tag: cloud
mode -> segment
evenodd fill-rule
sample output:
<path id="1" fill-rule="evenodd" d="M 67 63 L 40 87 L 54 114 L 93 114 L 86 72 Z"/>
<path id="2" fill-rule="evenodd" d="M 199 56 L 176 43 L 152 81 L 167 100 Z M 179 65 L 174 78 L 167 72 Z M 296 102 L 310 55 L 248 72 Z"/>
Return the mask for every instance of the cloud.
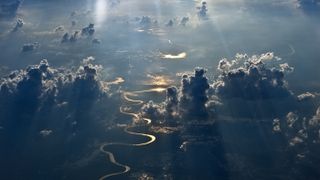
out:
<path id="1" fill-rule="evenodd" d="M 174 119 L 180 118 L 185 119 L 195 119 L 193 118 L 201 119 L 205 119 L 209 116 L 206 105 L 208 101 L 208 97 L 207 92 L 210 86 L 207 78 L 203 75 L 205 75 L 206 70 L 202 68 L 196 68 L 193 75 L 189 76 L 184 74 L 181 81 L 181 85 L 179 88 L 175 87 L 171 87 L 167 88 L 166 95 L 166 99 L 163 103 L 159 104 L 155 104 L 151 101 L 147 104 L 142 107 L 141 112 L 143 116 L 151 117 L 158 120 L 164 120 L 170 123 Z"/>
<path id="2" fill-rule="evenodd" d="M 43 129 L 45 130 L 41 130 L 39 133 L 42 137 L 46 137 L 51 135 L 53 132 L 54 131 L 47 129 Z"/>
<path id="3" fill-rule="evenodd" d="M 152 21 L 150 17 L 148 16 L 143 16 L 140 21 L 140 25 L 145 26 L 150 26 L 152 23 Z"/>
<path id="4" fill-rule="evenodd" d="M 281 70 L 281 71 L 285 72 L 290 73 L 294 71 L 294 68 L 288 65 L 288 63 L 284 63 L 279 65 Z"/>
<path id="5" fill-rule="evenodd" d="M 285 76 L 294 70 L 271 52 L 258 55 L 249 56 L 245 54 L 237 54 L 234 60 L 222 59 L 219 63 L 217 69 L 220 75 L 213 79 L 213 84 L 209 84 L 204 68 L 197 68 L 192 75 L 183 75 L 180 87 L 171 87 L 167 89 L 166 100 L 158 104 L 151 101 L 141 109 L 141 116 L 148 116 L 152 119 L 160 122 L 160 126 L 182 125 L 181 135 L 184 140 L 180 148 L 186 153 L 191 153 L 190 147 L 203 149 L 199 144 L 206 144 L 209 148 L 216 147 L 220 139 L 226 148 L 220 156 L 238 156 L 245 159 L 244 163 L 264 169 L 264 162 L 272 162 L 276 164 L 287 164 L 281 167 L 290 168 L 304 176 L 305 172 L 304 167 L 311 167 L 310 172 L 314 173 L 318 172 L 318 158 L 320 143 L 320 100 L 318 94 L 307 92 L 296 96 L 289 88 Z M 252 153 L 256 153 L 259 159 L 259 163 L 252 160 Z M 254 176 L 264 174 L 259 169 Z M 266 167 L 271 171 L 275 172 L 277 168 Z M 290 170 L 285 172 L 286 175 L 292 173 Z M 219 139 L 213 143 L 211 139 Z M 229 162 L 239 161 L 228 159 Z M 208 121 L 200 121 L 204 118 Z"/>
<path id="6" fill-rule="evenodd" d="M 81 31 L 81 35 L 86 36 L 92 36 L 93 35 L 95 31 L 94 26 L 95 25 L 91 23 L 86 27 L 84 27 Z"/>
<path id="7" fill-rule="evenodd" d="M 294 68 L 285 63 L 281 63 L 281 58 L 276 56 L 271 51 L 260 55 L 249 56 L 245 54 L 236 54 L 235 59 L 231 60 L 223 59 L 219 61 L 217 69 L 220 74 L 214 79 L 212 84 L 209 84 L 208 79 L 205 75 L 206 70 L 202 68 L 196 69 L 192 75 L 182 75 L 181 87 L 172 87 L 167 89 L 167 96 L 165 101 L 159 104 L 151 102 L 142 108 L 142 116 L 148 116 L 159 120 L 164 119 L 167 121 L 174 119 L 211 119 L 216 116 L 225 117 L 250 118 L 258 119 L 282 117 L 290 111 L 304 111 L 304 114 L 310 114 L 314 109 L 319 98 L 318 94 L 306 93 L 296 96 L 288 87 L 288 82 L 284 79 L 288 73 L 292 73 Z"/>
<path id="8" fill-rule="evenodd" d="M 304 101 L 316 98 L 316 95 L 309 92 L 307 92 L 302 94 L 301 94 L 297 96 L 298 100 L 300 101 Z"/>
<path id="9" fill-rule="evenodd" d="M 186 116 L 199 117 L 204 117 L 204 118 L 208 116 L 205 105 L 208 100 L 207 94 L 207 90 L 208 90 L 210 86 L 208 82 L 208 80 L 204 75 L 206 71 L 205 69 L 201 68 L 196 68 L 194 76 L 189 77 L 187 76 L 183 76 L 183 78 L 181 82 L 181 92 L 179 102 L 180 100 L 180 108 Z"/>
<path id="10" fill-rule="evenodd" d="M 221 59 L 217 68 L 220 72 L 218 77 L 214 81 L 212 94 L 217 96 L 222 105 L 216 106 L 216 112 L 227 116 L 257 118 L 266 118 L 284 116 L 287 112 L 297 110 L 303 110 L 309 114 L 317 103 L 318 96 L 315 94 L 307 93 L 297 96 L 289 89 L 289 85 L 285 78 L 287 74 L 292 73 L 295 69 L 287 64 L 289 63 L 282 63 L 282 59 L 276 56 L 271 51 L 263 54 L 250 56 L 243 54 L 237 54 L 233 60 Z"/>
<path id="11" fill-rule="evenodd" d="M 95 37 L 92 41 L 93 44 L 101 44 L 101 40 L 96 38 Z"/>
<path id="12" fill-rule="evenodd" d="M 100 133 L 104 134 L 105 126 L 112 123 L 112 118 L 118 111 L 120 95 L 108 89 L 107 82 L 101 80 L 102 66 L 94 64 L 94 57 L 88 57 L 77 67 L 65 67 L 57 68 L 49 65 L 48 61 L 44 59 L 39 64 L 31 65 L 24 69 L 16 70 L 0 79 L 0 105 L 1 147 L 0 152 L 1 162 L 1 166 L 9 163 L 13 165 L 1 170 L 2 177 L 8 177 L 6 173 L 25 167 L 32 161 L 32 167 L 24 177 L 32 177 L 30 174 L 35 173 L 34 168 L 40 168 L 53 173 L 52 169 L 55 167 L 60 169 L 67 162 L 82 159 L 85 155 L 96 147 L 91 146 Z M 66 149 L 75 156 L 65 156 Z M 26 160 L 22 162 L 14 157 L 18 156 Z M 42 164 L 50 161 L 50 163 Z"/>
<path id="13" fill-rule="evenodd" d="M 162 104 L 156 104 L 152 101 L 147 102 L 149 103 L 144 104 L 141 108 L 141 112 L 142 116 L 150 118 L 155 120 L 162 121 L 164 119 L 165 115 L 164 112 L 165 114 L 164 108 Z"/>
<path id="14" fill-rule="evenodd" d="M 61 43 L 65 43 L 70 41 L 70 38 L 69 33 L 66 33 L 62 36 Z"/>
<path id="15" fill-rule="evenodd" d="M 16 22 L 16 23 L 15 27 L 11 30 L 11 32 L 15 32 L 19 30 L 19 29 L 23 27 L 24 23 L 22 19 L 18 18 Z"/>
<path id="16" fill-rule="evenodd" d="M 167 28 L 168 27 L 172 27 L 174 24 L 173 20 L 170 19 L 168 22 L 169 23 L 166 23 Z"/>
<path id="17" fill-rule="evenodd" d="M 22 1 L 20 0 L 14 1 L 6 0 L 5 0 L 0 2 L 0 18 L 8 18 L 15 17 L 16 14 L 18 10 L 22 3 Z"/>
<path id="18" fill-rule="evenodd" d="M 79 38 L 79 31 L 75 31 L 73 34 L 69 35 L 69 33 L 65 33 L 62 38 L 61 43 L 74 42 L 76 42 Z"/>
<path id="19" fill-rule="evenodd" d="M 287 140 L 287 144 L 290 149 L 294 152 L 294 154 L 301 164 L 302 163 L 308 161 L 313 164 L 317 163 L 313 157 L 317 155 L 320 147 L 320 107 L 318 107 L 314 115 L 310 117 L 305 117 L 302 113 L 302 116 L 294 112 L 289 112 L 285 118 L 278 119 L 280 118 L 275 119 L 273 124 L 274 128 L 273 129 L 275 133 L 282 135 L 283 138 Z"/>
<path id="20" fill-rule="evenodd" d="M 107 91 L 108 89 L 103 81 L 99 80 L 99 73 L 103 70 L 101 66 L 91 64 L 92 58 L 85 60 L 81 66 L 77 69 L 71 69 L 61 68 L 57 69 L 49 66 L 48 61 L 44 59 L 37 65 L 30 66 L 24 70 L 14 71 L 9 75 L 1 80 L 0 87 L 0 106 L 4 107 L 4 111 L 0 111 L 1 124 L 6 128 L 10 129 L 15 128 L 14 124 L 22 122 L 27 122 L 31 123 L 35 119 L 41 119 L 43 128 L 47 128 L 44 122 L 49 123 L 52 117 L 56 117 L 57 116 L 48 112 L 63 112 L 67 109 L 66 114 L 62 113 L 60 115 L 64 114 L 65 118 L 82 108 L 84 112 L 91 110 L 87 109 L 102 98 L 108 98 L 109 95 Z M 37 114 L 44 114 L 48 114 L 43 117 L 37 117 Z M 62 118 L 60 123 L 64 124 L 63 120 Z M 70 116 L 74 117 L 75 115 Z"/>
<path id="21" fill-rule="evenodd" d="M 180 22 L 180 25 L 185 26 L 186 26 L 189 21 L 189 17 L 183 17 Z"/>
<path id="22" fill-rule="evenodd" d="M 38 42 L 34 42 L 36 43 L 30 43 L 24 44 L 21 50 L 21 52 L 28 52 L 36 50 L 39 46 L 40 46 Z"/>
<path id="23" fill-rule="evenodd" d="M 76 31 L 70 36 L 69 41 L 72 42 L 76 42 L 78 40 L 79 36 L 79 31 Z"/>
<path id="24" fill-rule="evenodd" d="M 208 11 L 207 7 L 207 3 L 204 1 L 202 2 L 200 7 L 197 7 L 198 11 L 198 17 L 201 19 L 207 19 L 208 18 L 207 15 L 207 11 Z"/>
<path id="25" fill-rule="evenodd" d="M 90 23 L 89 25 L 83 28 L 82 29 L 81 31 L 75 30 L 73 34 L 70 34 L 67 32 L 62 36 L 61 43 L 66 43 L 70 42 L 73 43 L 77 41 L 82 37 L 85 38 L 89 38 L 93 43 L 98 44 L 98 41 L 93 39 L 92 41 L 91 38 L 94 34 L 95 33 L 94 24 Z M 63 26 L 62 29 L 60 28 L 62 30 L 63 30 Z"/>
<path id="26" fill-rule="evenodd" d="M 218 68 L 223 73 L 219 76 L 219 80 L 216 81 L 214 85 L 217 95 L 222 98 L 238 98 L 250 100 L 263 99 L 281 98 L 285 98 L 291 96 L 292 94 L 288 89 L 284 78 L 285 74 L 284 71 L 292 71 L 294 70 L 287 65 L 289 64 L 281 64 L 280 69 L 272 68 L 268 68 L 264 62 L 272 60 L 274 58 L 273 53 L 268 53 L 258 56 L 253 56 L 245 60 L 243 66 L 236 68 L 230 69 L 232 66 L 240 61 L 240 59 L 236 59 L 231 62 L 223 58 L 219 63 Z"/>
<path id="27" fill-rule="evenodd" d="M 77 24 L 77 21 L 73 20 L 72 22 L 71 20 L 71 25 L 74 26 Z"/>
<path id="28" fill-rule="evenodd" d="M 54 30 L 54 32 L 63 32 L 65 30 L 64 26 L 57 26 Z"/>

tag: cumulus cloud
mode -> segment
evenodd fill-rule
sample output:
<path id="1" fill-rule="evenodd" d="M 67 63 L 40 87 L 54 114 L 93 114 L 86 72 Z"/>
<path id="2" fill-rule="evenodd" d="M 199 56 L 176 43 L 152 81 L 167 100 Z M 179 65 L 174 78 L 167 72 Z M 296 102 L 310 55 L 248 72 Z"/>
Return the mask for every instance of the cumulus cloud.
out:
<path id="1" fill-rule="evenodd" d="M 310 114 L 314 109 L 319 98 L 317 94 L 306 93 L 296 96 L 289 88 L 288 83 L 285 78 L 287 74 L 293 72 L 293 68 L 286 63 L 281 63 L 281 58 L 276 56 L 271 51 L 260 55 L 249 56 L 245 54 L 237 54 L 233 60 L 221 59 L 217 68 L 219 75 L 214 79 L 212 84 L 209 84 L 208 79 L 205 75 L 205 70 L 201 68 L 196 69 L 193 75 L 182 75 L 181 86 L 177 88 L 176 87 L 168 88 L 166 100 L 161 104 L 150 103 L 142 108 L 142 115 L 146 116 L 159 117 L 155 119 L 207 119 L 214 116 L 220 116 L 250 118 L 270 118 L 281 117 L 290 111 L 304 111 L 305 114 Z"/>
<path id="2" fill-rule="evenodd" d="M 153 117 L 151 118 L 163 120 L 162 118 L 169 122 L 174 119 L 181 118 L 191 119 L 195 118 L 200 119 L 205 119 L 209 116 L 206 105 L 208 101 L 208 97 L 207 92 L 210 86 L 208 80 L 205 76 L 206 69 L 201 68 L 196 68 L 193 75 L 189 76 L 184 74 L 181 81 L 181 85 L 179 88 L 175 87 L 168 87 L 166 94 L 166 99 L 163 103 L 159 104 L 154 104 L 152 101 L 142 107 L 141 111 L 143 116 Z"/>
<path id="3" fill-rule="evenodd" d="M 237 68 L 229 69 L 235 64 L 239 62 L 239 59 L 234 60 L 231 62 L 223 58 L 219 63 L 218 68 L 223 73 L 219 76 L 219 80 L 215 82 L 214 86 L 216 90 L 216 94 L 220 97 L 225 98 L 239 98 L 251 100 L 259 99 L 282 98 L 288 97 L 292 93 L 288 90 L 284 76 L 285 76 L 284 71 L 293 70 L 286 64 L 280 65 L 280 69 L 274 68 L 268 68 L 264 62 L 267 61 L 272 60 L 274 57 L 273 53 L 268 53 L 258 56 L 253 56 L 249 58 L 244 61 L 244 65 Z"/>
<path id="4" fill-rule="evenodd" d="M 297 159 L 303 160 L 301 159 L 308 160 L 311 164 L 317 163 L 313 157 L 317 154 L 320 147 L 320 108 L 319 106 L 314 115 L 310 117 L 301 116 L 301 115 L 294 112 L 289 112 L 285 118 L 278 118 L 274 120 L 273 128 L 274 132 L 279 134 L 283 136 L 287 140 L 287 144 L 294 153 Z"/>
<path id="5" fill-rule="evenodd" d="M 50 115 L 48 114 L 43 117 L 37 115 L 53 111 L 62 112 L 65 107 L 68 111 L 64 118 L 67 118 L 72 112 L 76 112 L 79 108 L 84 110 L 90 107 L 94 102 L 98 101 L 103 97 L 107 98 L 109 96 L 103 82 L 99 80 L 99 74 L 102 68 L 101 66 L 91 64 L 92 58 L 85 60 L 82 66 L 75 70 L 62 68 L 57 69 L 49 66 L 48 61 L 44 59 L 37 65 L 30 66 L 24 70 L 14 71 L 9 75 L 1 80 L 0 87 L 0 106 L 4 109 L 0 111 L 1 123 L 5 129 L 14 129 L 16 124 L 27 122 L 31 123 L 35 119 L 43 119 L 39 126 L 43 128 L 47 128 L 45 123 L 49 123 Z M 56 115 L 50 114 L 54 117 Z"/>
<path id="6" fill-rule="evenodd" d="M 21 0 L 13 1 L 9 0 L 5 0 L 0 2 L 0 18 L 7 18 L 14 17 L 16 14 L 18 10 L 22 3 L 22 1 Z"/>
<path id="7" fill-rule="evenodd" d="M 1 165 L 11 163 L 10 168 L 0 171 L 4 174 L 5 170 L 9 172 L 24 168 L 32 161 L 32 169 L 30 169 L 30 173 L 36 173 L 33 169 L 34 167 L 44 169 L 51 172 L 52 169 L 61 167 L 68 161 L 74 161 L 83 157 L 83 155 L 94 148 L 88 146 L 95 138 L 99 137 L 99 132 L 104 133 L 104 126 L 112 122 L 112 116 L 117 113 L 119 97 L 115 93 L 111 93 L 105 81 L 101 80 L 101 76 L 102 66 L 93 64 L 94 58 L 89 56 L 78 67 L 62 68 L 56 68 L 49 65 L 48 61 L 44 59 L 38 64 L 29 66 L 25 69 L 17 70 L 0 79 L 0 102 L 1 150 L 0 148 Z M 15 158 L 17 155 L 25 160 L 22 162 Z M 76 156 L 65 156 L 66 151 Z M 31 177 L 28 170 L 26 177 Z M 3 174 L 2 177 L 10 177 Z"/>
<path id="8" fill-rule="evenodd" d="M 233 60 L 221 59 L 218 65 L 219 75 L 214 81 L 212 85 L 213 94 L 218 97 L 222 105 L 216 107 L 219 114 L 230 115 L 237 117 L 241 116 L 253 118 L 262 118 L 284 116 L 287 112 L 295 110 L 304 110 L 306 114 L 310 114 L 319 99 L 316 94 L 306 93 L 297 96 L 289 89 L 289 85 L 285 78 L 288 74 L 293 73 L 294 69 L 287 63 L 283 63 L 282 59 L 276 56 L 271 52 L 269 52 L 259 55 L 248 56 L 247 54 L 237 54 Z"/>
<path id="9" fill-rule="evenodd" d="M 207 113 L 205 105 L 208 100 L 207 94 L 207 90 L 208 90 L 210 86 L 208 80 L 204 75 L 205 75 L 206 70 L 201 68 L 196 68 L 194 76 L 189 77 L 187 76 L 183 76 L 181 83 L 180 100 L 179 98 L 180 104 L 180 108 L 186 116 L 199 117 L 207 117 Z"/>
<path id="10" fill-rule="evenodd" d="M 143 117 L 144 116 L 155 120 L 161 121 L 165 117 L 165 113 L 164 109 L 163 104 L 156 104 L 152 101 L 149 101 L 149 102 L 143 105 L 141 109 L 141 113 Z"/>
<path id="11" fill-rule="evenodd" d="M 191 153 L 191 146 L 198 150 L 204 147 L 200 145 L 206 144 L 211 149 L 221 142 L 229 148 L 224 149 L 219 157 L 229 156 L 240 156 L 247 160 L 244 164 L 251 164 L 256 167 L 266 168 L 252 159 L 252 153 L 258 154 L 259 161 L 263 159 L 267 162 L 271 161 L 276 164 L 285 164 L 285 168 L 294 169 L 295 173 L 301 173 L 303 178 L 305 174 L 303 167 L 318 167 L 318 154 L 320 146 L 320 119 L 319 94 L 307 92 L 296 96 L 289 88 L 285 76 L 294 69 L 284 63 L 271 52 L 259 55 L 249 56 L 245 54 L 237 54 L 234 60 L 222 59 L 219 63 L 217 69 L 219 74 L 210 85 L 203 68 L 198 68 L 191 74 L 182 76 L 180 87 L 167 87 L 166 98 L 162 103 L 155 103 L 151 101 L 141 108 L 141 116 L 151 118 L 163 126 L 174 126 L 179 127 L 183 141 L 180 147 L 186 153 Z M 269 171 L 276 172 L 278 168 L 267 167 Z M 314 173 L 319 171 L 315 168 L 309 171 Z M 264 174 L 261 170 L 257 170 L 259 175 Z M 289 169 L 285 174 L 293 173 Z"/>

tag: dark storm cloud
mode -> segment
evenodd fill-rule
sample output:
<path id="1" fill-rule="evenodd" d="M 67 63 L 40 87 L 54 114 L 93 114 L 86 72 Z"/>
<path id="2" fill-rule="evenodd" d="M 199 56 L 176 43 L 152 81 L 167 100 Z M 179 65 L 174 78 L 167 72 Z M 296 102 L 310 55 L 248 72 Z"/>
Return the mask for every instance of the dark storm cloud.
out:
<path id="1" fill-rule="evenodd" d="M 3 0 L 1 1 L 0 2 L 0 18 L 6 18 L 15 17 L 16 14 L 18 10 L 22 3 L 22 0 L 15 1 L 13 0 L 14 1 L 8 0 Z"/>
<path id="2" fill-rule="evenodd" d="M 21 50 L 21 52 L 27 52 L 36 50 L 39 46 L 39 43 L 37 42 L 33 43 L 30 43 L 24 44 Z"/>

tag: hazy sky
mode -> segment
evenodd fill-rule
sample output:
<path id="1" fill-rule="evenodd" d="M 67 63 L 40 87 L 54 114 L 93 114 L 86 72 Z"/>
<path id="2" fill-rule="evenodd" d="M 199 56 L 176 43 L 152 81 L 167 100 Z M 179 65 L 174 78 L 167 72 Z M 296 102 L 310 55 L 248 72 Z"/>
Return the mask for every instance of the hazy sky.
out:
<path id="1" fill-rule="evenodd" d="M 151 119 L 150 127 L 138 127 L 160 137 L 150 149 L 133 153 L 147 156 L 139 160 L 141 164 L 148 162 L 146 170 L 142 165 L 126 177 L 135 179 L 143 170 L 161 180 L 168 173 L 168 178 L 195 178 L 200 171 L 206 178 L 219 177 L 219 171 L 212 166 L 216 156 L 226 168 L 231 180 L 239 174 L 246 179 L 264 177 L 264 167 L 281 179 L 294 177 L 296 168 L 302 177 L 307 174 L 302 168 L 308 161 L 310 179 L 318 179 L 318 158 L 312 159 L 319 151 L 319 132 L 320 54 L 320 2 L 316 0 L 209 0 L 205 2 L 196 0 L 76 0 L 26 0 L 20 1 L 0 0 L 0 142 L 5 148 L 0 151 L 0 165 L 5 165 L 3 178 L 18 179 L 25 176 L 31 179 L 40 179 L 51 175 L 55 178 L 80 178 L 88 179 L 101 177 L 106 168 L 98 147 L 106 141 L 131 139 L 123 134 L 122 127 L 131 127 L 131 115 L 134 121 Z M 208 154 L 207 168 L 216 170 L 209 173 L 205 167 L 197 169 L 197 164 L 203 156 L 195 157 L 203 151 L 204 161 Z M 134 161 L 125 149 L 114 149 L 127 155 L 122 158 L 123 162 Z M 173 163 L 176 158 L 190 165 L 186 167 Z M 151 157 L 155 151 L 162 162 L 158 164 Z M 241 168 L 248 169 L 255 166 L 260 167 L 246 174 Z M 289 172 L 276 174 L 276 168 L 282 168 Z M 272 165 L 272 163 L 286 164 L 285 168 Z M 161 135 L 170 133 L 169 129 L 177 133 L 171 136 Z M 36 162 L 34 166 L 23 168 L 32 161 Z M 89 169 L 84 177 L 80 173 L 83 169 Z M 22 175 L 10 176 L 14 171 L 19 171 Z M 263 163 L 258 162 L 256 155 L 261 155 Z M 117 169 L 108 164 L 109 171 Z M 196 146 L 187 152 L 187 144 L 192 147 Z M 152 151 L 162 146 L 164 150 Z M 43 153 L 50 150 L 48 157 Z"/>

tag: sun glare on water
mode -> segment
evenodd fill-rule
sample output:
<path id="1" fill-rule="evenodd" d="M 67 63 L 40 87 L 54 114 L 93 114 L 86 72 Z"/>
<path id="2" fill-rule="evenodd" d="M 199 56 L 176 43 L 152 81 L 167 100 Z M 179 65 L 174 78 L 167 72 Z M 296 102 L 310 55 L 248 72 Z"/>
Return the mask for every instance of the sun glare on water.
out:
<path id="1" fill-rule="evenodd" d="M 175 55 L 176 54 L 161 54 L 161 58 L 166 59 L 185 59 L 187 57 L 187 53 L 185 52 L 180 53 Z"/>

